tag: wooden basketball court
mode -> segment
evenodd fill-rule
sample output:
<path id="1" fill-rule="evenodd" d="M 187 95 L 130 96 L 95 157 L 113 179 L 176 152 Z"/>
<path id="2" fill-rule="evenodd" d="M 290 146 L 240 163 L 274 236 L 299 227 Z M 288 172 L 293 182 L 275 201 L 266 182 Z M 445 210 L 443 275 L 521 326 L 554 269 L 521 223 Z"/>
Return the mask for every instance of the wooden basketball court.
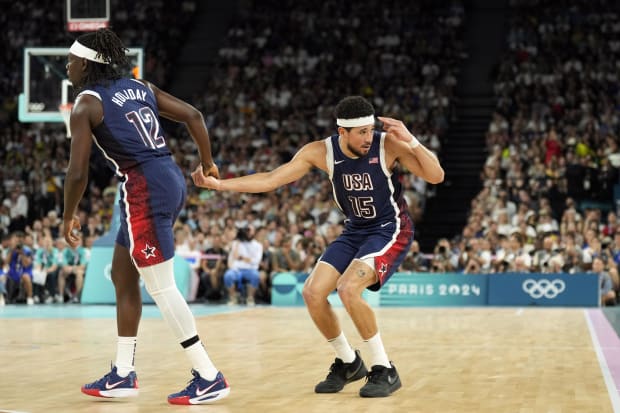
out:
<path id="1" fill-rule="evenodd" d="M 116 335 L 113 307 L 109 307 L 110 318 L 81 317 L 79 306 L 75 306 L 76 318 L 9 317 L 10 305 L 0 310 L 0 411 L 39 412 L 80 412 L 117 413 L 185 411 L 190 410 L 216 412 L 436 412 L 612 412 L 619 396 L 611 389 L 589 328 L 588 317 L 584 309 L 494 308 L 376 308 L 385 347 L 400 373 L 403 387 L 389 398 L 364 400 L 357 395 L 363 381 L 350 384 L 339 394 L 321 395 L 313 393 L 314 384 L 324 378 L 334 357 L 331 348 L 318 333 L 304 308 L 260 307 L 198 317 L 198 329 L 212 358 L 231 384 L 231 396 L 212 405 L 188 407 L 167 405 L 166 394 L 180 390 L 190 378 L 190 364 L 160 317 L 143 318 L 136 357 L 140 397 L 118 400 L 92 398 L 79 393 L 81 384 L 97 379 L 109 370 L 110 361 L 114 359 Z M 337 309 L 350 342 L 364 353 L 365 349 L 343 309 Z"/>

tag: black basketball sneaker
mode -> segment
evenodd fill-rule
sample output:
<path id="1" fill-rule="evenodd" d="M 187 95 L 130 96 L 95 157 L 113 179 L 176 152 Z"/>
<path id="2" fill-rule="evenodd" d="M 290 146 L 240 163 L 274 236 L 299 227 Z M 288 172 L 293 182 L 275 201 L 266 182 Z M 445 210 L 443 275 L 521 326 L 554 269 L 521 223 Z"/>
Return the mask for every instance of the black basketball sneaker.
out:
<path id="1" fill-rule="evenodd" d="M 336 358 L 334 363 L 330 367 L 330 371 L 325 380 L 319 383 L 315 387 L 315 393 L 335 393 L 341 391 L 345 385 L 354 381 L 361 379 L 366 376 L 368 372 L 360 355 L 359 350 L 355 350 L 355 360 L 350 363 L 344 363 L 340 358 Z"/>

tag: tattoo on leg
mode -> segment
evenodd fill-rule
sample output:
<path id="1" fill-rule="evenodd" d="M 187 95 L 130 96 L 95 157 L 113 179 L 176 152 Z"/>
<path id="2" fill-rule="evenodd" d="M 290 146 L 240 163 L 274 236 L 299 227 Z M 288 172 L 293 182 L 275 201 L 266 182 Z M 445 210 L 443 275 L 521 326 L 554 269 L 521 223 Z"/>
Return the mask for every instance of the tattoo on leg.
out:
<path id="1" fill-rule="evenodd" d="M 361 278 L 365 277 L 366 275 L 366 271 L 363 269 L 358 269 L 357 272 L 358 277 Z"/>

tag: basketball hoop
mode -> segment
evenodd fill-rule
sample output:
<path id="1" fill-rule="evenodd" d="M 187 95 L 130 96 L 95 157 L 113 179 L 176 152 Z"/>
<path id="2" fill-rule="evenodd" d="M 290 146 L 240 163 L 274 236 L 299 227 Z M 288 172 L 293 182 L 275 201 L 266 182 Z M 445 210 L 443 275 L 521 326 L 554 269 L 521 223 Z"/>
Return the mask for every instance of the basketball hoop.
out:
<path id="1" fill-rule="evenodd" d="M 66 138 L 69 139 L 71 138 L 70 122 L 70 118 L 73 105 L 73 103 L 66 103 L 61 105 L 58 107 L 66 127 Z"/>

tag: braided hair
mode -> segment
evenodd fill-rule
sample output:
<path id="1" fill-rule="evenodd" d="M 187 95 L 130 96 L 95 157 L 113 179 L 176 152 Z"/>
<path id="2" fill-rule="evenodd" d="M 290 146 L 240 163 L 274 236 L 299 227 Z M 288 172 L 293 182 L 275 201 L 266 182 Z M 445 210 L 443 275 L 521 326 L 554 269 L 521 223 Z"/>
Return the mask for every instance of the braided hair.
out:
<path id="1" fill-rule="evenodd" d="M 100 84 L 105 85 L 115 80 L 122 78 L 128 70 L 130 66 L 126 53 L 128 50 L 123 44 L 119 37 L 112 31 L 106 28 L 102 28 L 94 32 L 89 32 L 78 37 L 78 42 L 98 52 L 98 56 L 110 64 L 104 64 L 90 61 L 83 80 L 83 86 Z"/>

